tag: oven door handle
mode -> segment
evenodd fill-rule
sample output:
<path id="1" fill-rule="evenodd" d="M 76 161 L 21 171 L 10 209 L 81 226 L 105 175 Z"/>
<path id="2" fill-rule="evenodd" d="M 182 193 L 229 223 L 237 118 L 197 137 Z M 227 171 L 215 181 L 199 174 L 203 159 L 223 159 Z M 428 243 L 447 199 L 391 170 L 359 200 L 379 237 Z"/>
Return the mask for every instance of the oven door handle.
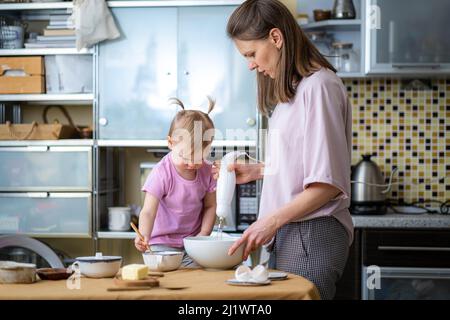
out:
<path id="1" fill-rule="evenodd" d="M 431 247 L 401 246 L 378 246 L 378 250 L 383 251 L 425 251 L 444 252 L 450 252 L 450 247 Z"/>

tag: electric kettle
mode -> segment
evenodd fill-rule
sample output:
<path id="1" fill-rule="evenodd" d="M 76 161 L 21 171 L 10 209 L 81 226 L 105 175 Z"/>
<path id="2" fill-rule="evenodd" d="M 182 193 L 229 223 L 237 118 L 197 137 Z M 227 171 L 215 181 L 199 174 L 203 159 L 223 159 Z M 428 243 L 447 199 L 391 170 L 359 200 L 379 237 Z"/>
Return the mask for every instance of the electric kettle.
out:
<path id="1" fill-rule="evenodd" d="M 352 171 L 352 192 L 351 196 L 353 204 L 364 205 L 384 205 L 386 198 L 386 194 L 391 190 L 392 178 L 396 170 L 395 168 L 391 174 L 387 188 L 385 188 L 384 176 L 376 163 L 371 160 L 371 154 L 362 155 L 362 160 L 356 165 Z"/>

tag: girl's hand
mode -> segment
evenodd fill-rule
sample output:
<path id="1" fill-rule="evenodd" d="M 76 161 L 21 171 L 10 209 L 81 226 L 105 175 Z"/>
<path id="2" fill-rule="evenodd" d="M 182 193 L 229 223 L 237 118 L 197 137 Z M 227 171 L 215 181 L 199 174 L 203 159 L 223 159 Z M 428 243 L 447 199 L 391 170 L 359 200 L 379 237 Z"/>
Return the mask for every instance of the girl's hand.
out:
<path id="1" fill-rule="evenodd" d="M 246 164 L 235 163 L 228 165 L 228 171 L 235 171 L 236 175 L 236 184 L 242 184 L 247 183 L 261 178 L 263 174 L 261 174 L 263 166 L 260 164 Z M 220 162 L 215 161 L 212 167 L 213 178 L 217 180 L 219 176 L 220 166 Z"/>
<path id="2" fill-rule="evenodd" d="M 275 235 L 278 228 L 276 218 L 272 215 L 256 221 L 250 227 L 246 229 L 241 238 L 235 242 L 229 250 L 227 254 L 232 255 L 236 251 L 239 246 L 244 245 L 243 259 L 246 260 L 251 252 L 261 246 L 269 242 Z"/>
<path id="3" fill-rule="evenodd" d="M 144 237 L 144 241 L 143 241 L 138 237 L 140 236 L 136 236 L 135 241 L 134 239 L 135 246 L 140 252 L 144 252 L 148 250 L 148 238 L 146 237 Z"/>

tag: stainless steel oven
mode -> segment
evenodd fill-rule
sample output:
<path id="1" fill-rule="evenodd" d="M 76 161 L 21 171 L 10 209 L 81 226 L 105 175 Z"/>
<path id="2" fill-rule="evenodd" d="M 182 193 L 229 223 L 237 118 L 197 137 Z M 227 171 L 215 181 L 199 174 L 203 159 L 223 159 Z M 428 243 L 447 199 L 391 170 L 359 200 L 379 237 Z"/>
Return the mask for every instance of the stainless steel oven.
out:
<path id="1" fill-rule="evenodd" d="M 450 300 L 450 230 L 437 230 L 433 231 L 427 230 L 397 230 L 372 230 L 364 233 L 363 238 L 363 262 L 361 283 L 362 289 L 362 300 Z"/>

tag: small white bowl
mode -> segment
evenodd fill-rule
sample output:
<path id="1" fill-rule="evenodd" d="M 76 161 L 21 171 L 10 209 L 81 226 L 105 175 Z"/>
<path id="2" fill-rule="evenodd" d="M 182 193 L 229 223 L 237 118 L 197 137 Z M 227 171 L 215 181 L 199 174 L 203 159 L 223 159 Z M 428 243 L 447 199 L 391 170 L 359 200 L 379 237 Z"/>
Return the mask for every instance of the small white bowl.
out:
<path id="1" fill-rule="evenodd" d="M 79 266 L 81 274 L 87 277 L 96 278 L 105 278 L 114 277 L 118 272 L 120 268 L 122 260 L 122 257 L 118 256 L 104 256 L 100 253 L 96 253 L 96 256 L 77 257 L 75 263 Z"/>
<path id="2" fill-rule="evenodd" d="M 151 271 L 158 271 L 162 272 L 171 271 L 178 269 L 181 265 L 184 253 L 177 251 L 170 251 L 150 252 L 146 252 L 142 254 L 145 263 Z"/>
<path id="3" fill-rule="evenodd" d="M 184 238 L 184 246 L 187 253 L 194 261 L 203 267 L 215 269 L 229 269 L 241 263 L 243 259 L 243 251 L 244 247 L 242 245 L 235 251 L 233 255 L 229 256 L 228 253 L 229 248 L 233 245 L 235 241 L 239 239 L 234 237 L 223 237 L 220 239 L 210 236 L 200 236 L 196 237 L 188 237 Z"/>

